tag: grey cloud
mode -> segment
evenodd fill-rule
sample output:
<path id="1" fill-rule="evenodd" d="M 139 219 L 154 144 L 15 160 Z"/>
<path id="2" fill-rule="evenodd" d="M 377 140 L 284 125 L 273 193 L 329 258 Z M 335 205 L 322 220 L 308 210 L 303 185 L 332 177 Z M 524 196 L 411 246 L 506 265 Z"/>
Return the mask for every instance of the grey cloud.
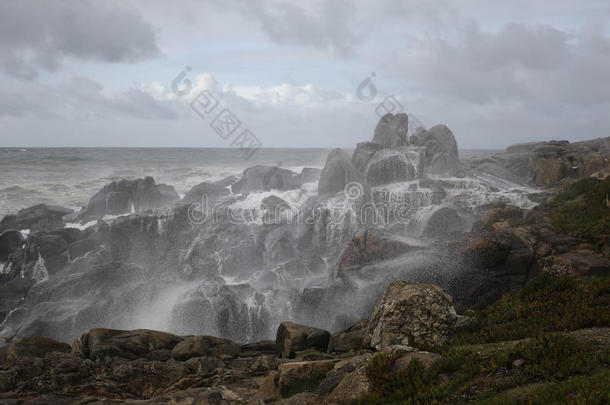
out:
<path id="1" fill-rule="evenodd" d="M 19 85 L 17 89 L 6 86 L 0 86 L 0 117 L 48 118 L 85 120 L 96 119 L 108 120 L 119 119 L 163 120 L 174 120 L 188 115 L 183 105 L 171 100 L 157 100 L 144 90 L 137 88 L 132 88 L 118 92 L 111 92 L 95 81 L 84 77 L 76 76 L 64 81 L 55 86 L 45 85 L 34 82 Z"/>
<path id="2" fill-rule="evenodd" d="M 109 62 L 134 62 L 159 55 L 154 28 L 146 22 L 135 11 L 104 2 L 65 0 L 50 2 L 42 0 L 26 0 L 22 1 L 0 1 L 0 69 L 11 76 L 23 79 L 35 78 L 39 69 L 56 71 L 65 57 L 74 57 L 79 59 Z"/>

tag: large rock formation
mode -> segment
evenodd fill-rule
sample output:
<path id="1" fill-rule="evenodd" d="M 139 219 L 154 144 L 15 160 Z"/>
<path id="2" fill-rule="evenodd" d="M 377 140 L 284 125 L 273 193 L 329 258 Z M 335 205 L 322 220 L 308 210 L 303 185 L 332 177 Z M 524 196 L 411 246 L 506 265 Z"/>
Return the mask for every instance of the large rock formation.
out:
<path id="1" fill-rule="evenodd" d="M 410 143 L 415 146 L 425 147 L 425 165 L 427 173 L 436 174 L 445 174 L 457 168 L 459 164 L 459 159 L 456 138 L 447 126 L 441 124 L 433 127 L 428 130 L 421 128 L 417 130 L 410 139 Z"/>
<path id="2" fill-rule="evenodd" d="M 403 113 L 396 114 L 386 113 L 380 120 L 375 128 L 374 135 L 372 142 L 379 144 L 384 148 L 390 149 L 409 145 L 408 132 L 408 118 L 407 114 Z"/>
<path id="3" fill-rule="evenodd" d="M 541 187 L 552 187 L 562 182 L 593 175 L 605 177 L 610 163 L 608 159 L 610 152 L 610 138 L 602 138 L 593 140 L 571 143 L 564 141 L 534 142 L 509 146 L 503 153 L 482 157 L 473 157 L 465 160 L 466 167 L 477 172 L 489 173 L 514 182 Z"/>
<path id="4" fill-rule="evenodd" d="M 340 149 L 335 149 L 329 153 L 319 181 L 318 189 L 319 195 L 331 195 L 339 192 L 344 191 L 346 185 L 351 182 L 356 182 L 364 184 L 364 179 L 362 174 L 353 164 L 349 155 Z"/>
<path id="5" fill-rule="evenodd" d="M 439 345 L 449 342 L 454 331 L 457 318 L 452 298 L 437 286 L 433 285 L 412 284 L 401 281 L 394 281 L 387 288 L 373 312 L 367 328 L 367 334 L 365 338 L 365 344 L 378 350 L 393 345 Z"/>
<path id="6" fill-rule="evenodd" d="M 17 214 L 14 223 L 14 228 L 19 230 L 28 229 L 32 232 L 43 231 L 50 231 L 64 226 L 64 217 L 69 214 L 73 213 L 73 210 L 57 206 L 43 204 L 39 204 L 34 206 L 20 210 Z"/>
<path id="7" fill-rule="evenodd" d="M 301 325 L 291 322 L 282 322 L 278 329 L 276 337 L 276 350 L 279 358 L 294 358 L 297 351 L 300 351 L 312 348 L 323 351 L 327 350 L 330 337 L 330 333 L 324 330 Z"/>
<path id="8" fill-rule="evenodd" d="M 86 208 L 79 215 L 79 219 L 88 220 L 100 218 L 106 215 L 119 215 L 132 212 L 171 206 L 175 202 L 179 200 L 179 196 L 172 186 L 161 184 L 157 185 L 152 177 L 146 177 L 146 178 L 134 180 L 125 180 L 115 181 L 105 186 L 91 198 Z"/>
<path id="9" fill-rule="evenodd" d="M 338 276 L 342 276 L 352 268 L 359 268 L 365 265 L 378 261 L 387 260 L 416 249 L 403 242 L 399 241 L 388 232 L 380 229 L 368 228 L 363 228 L 356 233 L 345 249 L 338 264 Z"/>

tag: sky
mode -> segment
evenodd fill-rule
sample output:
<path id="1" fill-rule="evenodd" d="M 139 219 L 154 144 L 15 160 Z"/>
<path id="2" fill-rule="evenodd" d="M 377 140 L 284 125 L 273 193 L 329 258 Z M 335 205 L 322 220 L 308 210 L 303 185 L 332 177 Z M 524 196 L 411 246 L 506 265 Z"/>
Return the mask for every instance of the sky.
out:
<path id="1" fill-rule="evenodd" d="M 573 141 L 610 136 L 610 5 L 609 1 L 515 0 L 500 2 L 469 0 L 322 0 L 126 1 L 58 0 L 0 0 L 0 147 L 232 147 L 247 135 L 265 147 L 354 147 L 356 143 L 372 139 L 374 128 L 383 112 L 404 112 L 426 128 L 442 123 L 451 128 L 461 149 L 501 149 L 513 143 L 559 139 Z"/>

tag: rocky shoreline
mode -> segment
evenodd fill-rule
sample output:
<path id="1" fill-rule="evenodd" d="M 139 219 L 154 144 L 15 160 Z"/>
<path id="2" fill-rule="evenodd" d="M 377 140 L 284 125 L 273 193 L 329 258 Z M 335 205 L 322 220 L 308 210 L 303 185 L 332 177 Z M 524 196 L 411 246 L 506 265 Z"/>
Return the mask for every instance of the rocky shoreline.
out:
<path id="1" fill-rule="evenodd" d="M 387 114 L 379 121 L 372 141 L 358 144 L 352 156 L 339 149 L 329 153 L 324 169 L 304 168 L 299 174 L 279 167 L 257 166 L 245 170 L 241 176 L 199 184 L 181 198 L 170 185 L 157 184 L 152 178 L 114 181 L 103 188 L 78 212 L 41 203 L 0 220 L 0 403 L 8 403 L 230 403 L 351 403 L 367 397 L 371 404 L 387 379 L 415 372 L 411 363 L 423 364 L 420 374 L 455 355 L 444 350 L 467 335 L 473 343 L 485 337 L 485 315 L 509 297 L 516 297 L 547 274 L 569 280 L 605 280 L 610 264 L 608 209 L 610 138 L 574 143 L 555 141 L 511 146 L 502 154 L 459 161 L 454 133 L 444 125 L 407 132 L 408 116 Z M 597 321 L 575 322 L 568 330 L 598 327 L 600 336 L 607 336 L 608 321 L 602 316 Z M 599 302 L 585 302 L 587 314 L 607 307 L 604 291 Z M 447 372 L 436 373 L 425 388 L 435 387 Z M 507 336 L 518 339 L 535 336 L 510 332 Z M 137 328 L 142 324 L 173 333 Z M 551 326 L 543 331 L 557 333 L 563 330 Z M 551 297 L 566 293 L 560 287 Z M 377 378 L 376 367 L 385 371 Z"/>

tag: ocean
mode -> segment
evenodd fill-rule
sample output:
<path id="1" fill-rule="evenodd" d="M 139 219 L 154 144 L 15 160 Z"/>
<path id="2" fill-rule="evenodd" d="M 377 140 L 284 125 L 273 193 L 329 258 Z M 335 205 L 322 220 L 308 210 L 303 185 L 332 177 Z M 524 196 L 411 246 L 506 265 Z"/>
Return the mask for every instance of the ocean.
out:
<path id="1" fill-rule="evenodd" d="M 299 171 L 304 167 L 322 168 L 329 149 L 296 149 L 262 148 L 245 161 L 236 148 L 0 148 L 0 217 L 39 203 L 55 204 L 71 208 L 77 208 L 86 205 L 90 197 L 107 183 L 124 178 L 132 179 L 151 175 L 156 182 L 172 185 L 181 196 L 192 187 L 204 181 L 211 181 L 239 174 L 246 168 L 257 165 L 272 165 Z M 478 150 L 463 150 L 459 153 L 461 158 L 476 154 L 489 154 L 496 151 Z"/>

